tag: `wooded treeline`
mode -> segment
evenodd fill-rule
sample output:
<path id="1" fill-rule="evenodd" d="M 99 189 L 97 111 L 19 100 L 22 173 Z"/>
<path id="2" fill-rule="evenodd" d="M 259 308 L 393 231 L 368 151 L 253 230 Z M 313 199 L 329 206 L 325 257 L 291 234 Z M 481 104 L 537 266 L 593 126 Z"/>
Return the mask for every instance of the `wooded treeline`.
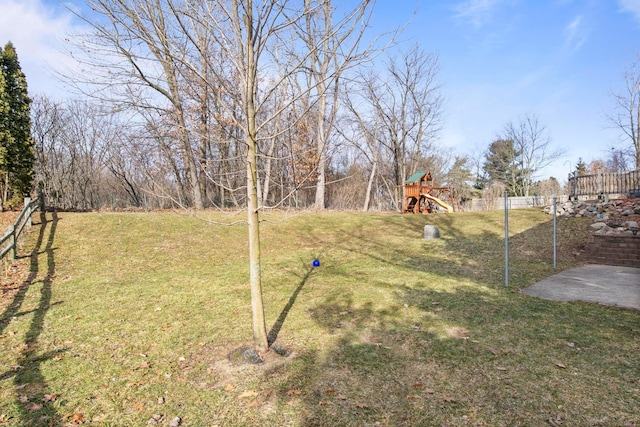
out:
<path id="1" fill-rule="evenodd" d="M 76 95 L 74 100 L 58 100 L 36 95 L 31 106 L 33 135 L 37 160 L 34 181 L 51 204 L 63 209 L 140 208 L 246 208 L 250 185 L 255 185 L 259 207 L 379 210 L 399 210 L 402 181 L 418 170 L 429 170 L 438 185 L 454 185 L 464 199 L 506 186 L 513 195 L 528 195 L 541 191 L 534 174 L 560 155 L 549 150 L 549 141 L 534 115 L 507 125 L 503 139 L 510 148 L 497 155 L 497 140 L 481 158 L 458 157 L 439 142 L 444 97 L 438 81 L 438 55 L 419 46 L 396 43 L 397 31 L 377 32 L 369 23 L 375 9 L 375 1 L 285 0 L 240 1 L 236 0 L 164 0 L 89 0 L 90 12 L 80 16 L 90 30 L 70 37 L 69 53 L 78 61 L 78 67 L 62 76 Z M 256 151 L 255 182 L 248 175 L 254 147 Z M 246 26 L 243 16 L 254 19 L 254 25 Z"/>
<path id="2" fill-rule="evenodd" d="M 32 106 L 33 135 L 37 154 L 36 180 L 50 201 L 58 207 L 84 209 L 139 207 L 151 209 L 176 207 L 201 208 L 236 208 L 246 206 L 246 182 L 247 134 L 242 56 L 234 54 L 250 46 L 229 35 L 238 31 L 229 15 L 244 5 L 234 2 L 173 2 L 100 0 L 91 2 L 93 15 L 83 17 L 93 30 L 74 39 L 74 55 L 84 64 L 79 71 L 66 77 L 85 98 L 69 102 L 36 96 Z M 404 50 L 393 43 L 393 34 L 383 36 L 365 33 L 375 3 L 367 1 L 347 5 L 325 0 L 261 2 L 253 7 L 273 35 L 264 43 L 255 94 L 258 194 L 260 207 L 363 209 L 395 209 L 398 203 L 397 188 L 407 175 L 420 168 L 431 170 L 443 180 L 446 158 L 435 148 L 443 100 L 437 82 L 437 56 L 414 46 Z"/>

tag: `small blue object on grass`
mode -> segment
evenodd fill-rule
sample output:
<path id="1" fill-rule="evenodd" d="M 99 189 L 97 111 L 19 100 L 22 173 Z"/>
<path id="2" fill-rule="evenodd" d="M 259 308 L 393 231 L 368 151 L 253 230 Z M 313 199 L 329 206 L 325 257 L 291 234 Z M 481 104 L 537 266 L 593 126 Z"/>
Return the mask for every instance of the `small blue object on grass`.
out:
<path id="1" fill-rule="evenodd" d="M 320 261 L 318 259 L 314 259 L 312 263 L 312 267 L 319 267 L 320 265 Z"/>

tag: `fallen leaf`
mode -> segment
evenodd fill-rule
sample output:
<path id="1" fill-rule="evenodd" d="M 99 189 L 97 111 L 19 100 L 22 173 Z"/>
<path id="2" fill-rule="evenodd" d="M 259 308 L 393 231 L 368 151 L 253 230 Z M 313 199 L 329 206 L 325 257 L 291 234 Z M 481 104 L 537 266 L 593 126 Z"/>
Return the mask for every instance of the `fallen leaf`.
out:
<path id="1" fill-rule="evenodd" d="M 153 414 L 149 420 L 148 423 L 152 424 L 156 424 L 164 419 L 164 415 L 162 414 Z"/>
<path id="2" fill-rule="evenodd" d="M 239 398 L 247 398 L 254 397 L 258 396 L 259 393 L 254 391 L 245 391 L 239 395 Z"/>
<path id="3" fill-rule="evenodd" d="M 345 401 L 347 400 L 347 396 L 343 395 L 339 395 L 335 397 L 337 398 L 336 399 Z"/>
<path id="4" fill-rule="evenodd" d="M 455 327 L 451 327 L 453 328 L 448 328 L 446 331 L 447 335 L 451 337 L 451 338 L 464 339 L 468 339 L 467 335 L 470 331 L 464 328 Z"/>
<path id="5" fill-rule="evenodd" d="M 497 365 L 496 370 L 501 371 L 507 371 L 507 368 L 499 366 L 498 367 Z"/>
<path id="6" fill-rule="evenodd" d="M 556 366 L 559 368 L 564 369 L 567 367 L 563 364 L 559 362 L 556 362 L 555 365 Z"/>
<path id="7" fill-rule="evenodd" d="M 563 421 L 563 419 L 562 414 L 558 414 L 554 417 L 551 417 L 547 420 L 550 425 L 554 426 L 558 426 L 562 425 Z"/>
<path id="8" fill-rule="evenodd" d="M 33 402 L 32 402 L 27 405 L 26 404 L 26 409 L 30 412 L 38 411 L 39 410 L 43 408 L 43 406 L 44 405 Z"/>
<path id="9" fill-rule="evenodd" d="M 226 392 L 230 392 L 232 389 L 233 391 L 234 385 L 230 383 L 231 384 L 227 384 L 224 389 Z"/>
<path id="10" fill-rule="evenodd" d="M 320 401 L 319 404 L 321 406 L 327 406 L 331 404 L 331 402 L 325 401 Z"/>
<path id="11" fill-rule="evenodd" d="M 363 403 L 357 403 L 354 405 L 358 408 L 363 409 L 367 409 L 368 407 L 369 406 Z"/>
<path id="12" fill-rule="evenodd" d="M 106 414 L 97 414 L 93 416 L 91 420 L 92 423 L 101 423 L 107 420 L 107 418 L 108 418 Z"/>
<path id="13" fill-rule="evenodd" d="M 442 399 L 446 402 L 451 403 L 457 402 L 457 399 L 454 398 L 449 396 L 446 396 Z"/>
<path id="14" fill-rule="evenodd" d="M 25 384 L 17 385 L 15 388 L 15 390 L 21 390 L 25 388 L 29 383 L 27 383 Z"/>
<path id="15" fill-rule="evenodd" d="M 42 400 L 44 402 L 42 403 L 52 402 L 56 400 L 57 399 L 57 395 L 55 394 L 45 394 Z"/>
<path id="16" fill-rule="evenodd" d="M 435 392 L 435 390 L 431 389 L 426 389 L 425 388 L 424 393 L 429 394 L 434 394 Z"/>
<path id="17" fill-rule="evenodd" d="M 145 405 L 144 403 L 137 403 L 132 405 L 133 409 L 137 410 L 139 411 L 143 409 Z"/>
<path id="18" fill-rule="evenodd" d="M 291 389 L 286 392 L 287 396 L 300 395 L 302 393 L 300 389 Z"/>
<path id="19" fill-rule="evenodd" d="M 331 388 L 330 388 L 326 390 L 325 391 L 326 394 L 331 394 L 335 393 L 335 390 Z"/>
<path id="20" fill-rule="evenodd" d="M 408 400 L 412 400 L 419 399 L 419 396 L 417 395 L 408 395 L 407 398 Z"/>
<path id="21" fill-rule="evenodd" d="M 84 423 L 85 419 L 85 418 L 84 414 L 80 413 L 74 413 L 72 417 L 72 421 L 77 424 L 81 424 Z"/>
<path id="22" fill-rule="evenodd" d="M 27 396 L 23 395 L 22 395 L 18 397 L 18 401 L 21 403 L 25 403 L 29 402 L 29 398 Z"/>

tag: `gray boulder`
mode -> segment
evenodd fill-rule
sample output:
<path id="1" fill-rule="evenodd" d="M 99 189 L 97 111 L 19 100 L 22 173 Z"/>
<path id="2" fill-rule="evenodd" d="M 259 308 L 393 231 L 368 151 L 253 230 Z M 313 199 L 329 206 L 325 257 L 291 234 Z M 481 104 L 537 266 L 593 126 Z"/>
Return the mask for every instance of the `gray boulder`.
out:
<path id="1" fill-rule="evenodd" d="M 432 225 L 425 225 L 424 228 L 423 235 L 423 239 L 427 239 L 427 240 L 440 238 L 440 232 L 438 228 L 436 226 Z"/>

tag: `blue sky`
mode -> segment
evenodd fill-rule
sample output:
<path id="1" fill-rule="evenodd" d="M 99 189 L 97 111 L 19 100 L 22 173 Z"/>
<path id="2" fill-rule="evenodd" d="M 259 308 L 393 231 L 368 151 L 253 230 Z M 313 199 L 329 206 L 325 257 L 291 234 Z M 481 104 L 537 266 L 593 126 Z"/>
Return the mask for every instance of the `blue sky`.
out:
<path id="1" fill-rule="evenodd" d="M 417 11 L 405 33 L 407 37 L 419 41 L 424 50 L 438 52 L 440 61 L 440 78 L 447 101 L 445 108 L 446 121 L 441 143 L 475 156 L 487 147 L 510 121 L 517 122 L 525 113 L 535 114 L 546 127 L 553 145 L 566 151 L 565 156 L 543 172 L 542 177 L 553 175 L 562 181 L 581 156 L 585 161 L 607 157 L 610 148 L 621 144 L 618 130 L 612 128 L 606 115 L 614 112 L 611 91 L 620 92 L 623 84 L 622 72 L 635 60 L 640 49 L 640 0 L 495 0 L 431 1 L 423 0 L 417 6 Z M 412 2 L 380 2 L 385 20 L 400 20 L 416 7 Z"/>
<path id="2" fill-rule="evenodd" d="M 553 145 L 566 151 L 565 156 L 543 172 L 540 177 L 554 176 L 563 181 L 580 156 L 587 162 L 596 158 L 605 158 L 610 147 L 621 145 L 619 134 L 605 116 L 614 112 L 611 91 L 620 91 L 623 84 L 622 72 L 635 60 L 640 49 L 640 0 L 436 0 L 430 1 L 378 0 L 372 24 L 374 30 L 384 31 L 409 21 L 409 25 L 401 37 L 407 45 L 418 42 L 425 51 L 438 53 L 440 64 L 439 78 L 446 101 L 444 108 L 445 124 L 439 143 L 455 152 L 477 156 L 493 141 L 509 121 L 517 122 L 524 114 L 535 114 L 546 127 Z M 67 61 L 59 51 L 59 42 L 78 24 L 58 0 L 0 0 L 0 44 L 10 39 L 15 45 L 32 94 L 42 93 L 57 97 L 65 96 L 64 91 L 49 74 L 49 69 L 59 67 Z"/>

